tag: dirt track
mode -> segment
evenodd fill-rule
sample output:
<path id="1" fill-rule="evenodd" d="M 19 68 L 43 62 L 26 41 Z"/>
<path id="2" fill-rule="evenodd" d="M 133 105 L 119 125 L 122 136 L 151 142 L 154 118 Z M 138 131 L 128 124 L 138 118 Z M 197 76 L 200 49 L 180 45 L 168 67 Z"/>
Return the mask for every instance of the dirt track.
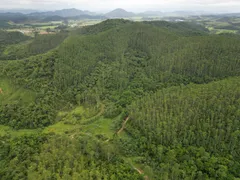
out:
<path id="1" fill-rule="evenodd" d="M 125 128 L 127 121 L 128 123 L 129 117 L 126 117 L 122 124 L 121 130 L 120 128 L 117 133 L 119 135 Z M 135 168 L 132 164 L 133 168 L 141 175 L 144 175 L 144 171 L 136 167 Z M 148 176 L 146 174 L 144 177 L 145 180 L 150 180 Z"/>
<path id="2" fill-rule="evenodd" d="M 145 174 L 144 173 L 143 170 L 139 169 L 135 167 L 133 168 L 141 175 Z M 145 180 L 149 180 L 149 177 L 148 176 L 144 176 L 144 178 Z"/>
<path id="3" fill-rule="evenodd" d="M 121 128 L 117 133 L 118 134 L 120 134 L 124 129 L 128 120 L 129 120 L 129 117 L 127 117 L 124 121 Z"/>

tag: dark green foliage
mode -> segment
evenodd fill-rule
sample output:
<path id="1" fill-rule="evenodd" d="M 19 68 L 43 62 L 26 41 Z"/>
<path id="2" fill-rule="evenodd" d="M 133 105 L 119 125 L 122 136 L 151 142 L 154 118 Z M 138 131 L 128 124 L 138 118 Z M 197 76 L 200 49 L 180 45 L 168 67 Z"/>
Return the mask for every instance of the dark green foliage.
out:
<path id="1" fill-rule="evenodd" d="M 5 138 L 6 139 L 0 141 L 0 168 L 1 166 L 0 173 L 1 179 L 7 180 L 10 179 L 23 179 L 27 177 L 27 168 L 34 160 L 34 155 L 40 153 L 40 148 L 42 143 L 46 140 L 46 136 L 39 134 L 35 134 L 37 135 L 28 136 L 24 136 L 20 138 L 16 138 L 12 140 Z"/>
<path id="2" fill-rule="evenodd" d="M 1 55 L 5 47 L 8 45 L 16 44 L 30 39 L 30 37 L 24 35 L 20 32 L 9 32 L 1 30 L 0 31 L 0 55 Z"/>
<path id="3" fill-rule="evenodd" d="M 161 28 L 165 28 L 170 31 L 176 33 L 186 36 L 204 35 L 206 35 L 208 33 L 208 29 L 207 29 L 203 26 L 195 23 L 181 22 L 176 22 L 176 23 L 164 21 L 145 21 L 144 23 L 156 26 Z"/>
<path id="4" fill-rule="evenodd" d="M 32 137 L 24 136 L 24 137 L 5 142 L 5 143 L 0 142 L 1 149 L 0 152 L 1 157 L 0 164 L 6 166 L 0 171 L 1 179 L 10 179 L 57 179 L 61 178 L 66 179 L 109 179 L 113 180 L 117 179 L 136 180 L 140 180 L 142 179 L 140 175 L 121 161 L 116 153 L 112 148 L 100 143 L 89 137 L 85 136 L 70 140 L 67 136 L 57 137 L 59 136 L 45 137 L 42 135 L 35 135 Z M 5 161 L 1 160 L 5 158 Z"/>
<path id="5" fill-rule="evenodd" d="M 75 31 L 74 34 L 96 34 L 113 28 L 121 26 L 122 25 L 130 24 L 134 23 L 128 20 L 121 19 L 111 20 L 109 19 L 99 24 L 94 25 L 90 26 L 84 27 L 81 29 Z"/>
<path id="6" fill-rule="evenodd" d="M 20 42 L 23 41 L 30 39 L 29 37 L 24 35 L 20 32 L 12 32 L 2 31 L 1 29 L 0 34 L 0 44 L 3 45 L 7 44 L 7 45 L 11 44 L 15 44 Z"/>
<path id="7" fill-rule="evenodd" d="M 0 103 L 0 120 L 1 124 L 5 124 L 11 126 L 16 129 L 23 128 L 32 128 L 43 127 L 51 124 L 55 122 L 56 110 L 60 103 L 59 94 L 54 91 L 54 87 L 51 86 L 52 83 L 54 63 L 54 53 L 50 53 L 44 56 L 39 56 L 20 61 L 12 61 L 2 62 L 0 67 L 1 71 L 1 76 L 12 80 L 12 84 L 13 83 L 24 89 L 29 90 L 33 90 L 36 94 L 35 100 L 27 104 L 22 102 L 22 99 L 14 100 L 4 103 Z M 11 119 L 11 121 L 8 120 Z"/>
<path id="8" fill-rule="evenodd" d="M 56 47 L 63 42 L 63 41 L 67 36 L 67 34 L 65 33 L 58 33 L 58 34 L 40 35 L 39 35 L 35 38 L 33 42 L 28 45 L 27 50 L 30 55 L 34 55 L 44 53 Z"/>
<path id="9" fill-rule="evenodd" d="M 52 52 L 44 55 L 40 55 L 16 61 L 2 61 L 0 64 L 1 76 L 5 76 L 9 78 L 14 83 L 18 85 L 23 85 L 25 89 L 26 88 L 36 90 L 34 91 L 40 92 L 45 88 L 49 88 L 48 86 L 51 81 L 53 77 L 54 69 L 54 64 L 56 56 L 56 52 Z"/>
<path id="10" fill-rule="evenodd" d="M 27 128 L 39 128 L 48 126 L 55 122 L 56 113 L 55 108 L 52 101 L 56 100 L 55 98 L 43 97 L 37 97 L 35 101 L 35 102 L 26 105 L 21 103 L 21 100 L 7 103 L 0 106 L 0 123 L 6 125 L 13 127 L 14 129 Z M 8 120 L 11 119 L 11 121 Z"/>
<path id="11" fill-rule="evenodd" d="M 19 59 L 31 56 L 40 54 L 45 53 L 50 50 L 55 48 L 64 41 L 64 39 L 68 36 L 67 33 L 59 33 L 55 34 L 50 34 L 42 35 L 38 35 L 30 42 L 29 43 L 17 46 L 13 46 L 10 48 L 9 49 L 6 55 L 2 55 L 2 59 L 8 59 L 12 60 L 15 59 Z"/>
<path id="12" fill-rule="evenodd" d="M 134 99 L 148 92 L 155 91 L 159 88 L 167 87 L 180 84 L 187 84 L 191 82 L 198 83 L 206 83 L 218 79 L 222 79 L 229 76 L 235 76 L 240 75 L 240 60 L 237 58 L 240 54 L 240 43 L 235 37 L 210 35 L 204 36 L 182 37 L 181 33 L 177 34 L 169 31 L 164 28 L 159 28 L 141 23 L 132 23 L 124 21 L 118 25 L 119 21 L 109 20 L 93 27 L 94 31 L 102 31 L 102 27 L 115 24 L 111 29 L 96 35 L 80 36 L 73 36 L 66 40 L 59 48 L 59 57 L 56 62 L 55 67 L 54 83 L 59 89 L 66 90 L 67 88 L 78 87 L 76 94 L 87 94 L 85 91 L 89 92 L 98 99 L 108 99 L 124 107 Z"/>
<path id="13" fill-rule="evenodd" d="M 180 156 L 186 156 L 196 163 L 201 163 L 194 166 L 198 172 L 200 169 L 205 177 L 219 178 L 232 177 L 239 177 L 239 173 L 231 167 L 239 167 L 240 155 L 239 157 L 240 141 L 239 123 L 240 116 L 239 112 L 240 106 L 240 84 L 239 77 L 229 79 L 204 85 L 192 85 L 175 87 L 164 89 L 133 103 L 129 108 L 131 122 L 131 126 L 137 127 L 147 139 L 145 147 L 150 149 L 149 156 L 154 159 L 158 156 L 156 151 L 150 147 L 160 143 L 164 148 L 171 147 L 166 154 L 170 153 L 174 153 L 174 163 L 183 163 Z M 198 151 L 191 155 L 188 148 L 192 146 L 202 148 L 203 154 L 197 155 Z M 192 156 L 202 158 L 201 156 L 207 156 L 205 160 L 194 161 Z M 169 163 L 169 159 L 163 160 L 163 163 Z M 177 175 L 174 177 L 182 179 L 182 175 Z M 179 150 L 183 151 L 181 155 L 176 154 Z M 211 170 L 202 168 L 217 168 Z M 217 171 L 224 174 L 216 174 Z M 196 174 L 193 176 L 198 179 Z"/>

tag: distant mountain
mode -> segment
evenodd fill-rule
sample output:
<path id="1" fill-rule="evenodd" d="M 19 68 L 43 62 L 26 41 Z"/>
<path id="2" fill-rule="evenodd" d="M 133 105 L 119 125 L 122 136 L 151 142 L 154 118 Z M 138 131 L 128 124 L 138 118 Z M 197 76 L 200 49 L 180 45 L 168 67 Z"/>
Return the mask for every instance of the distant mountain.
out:
<path id="1" fill-rule="evenodd" d="M 134 13 L 126 11 L 126 10 L 120 8 L 116 9 L 104 15 L 109 18 L 122 18 L 120 17 L 124 18 L 127 17 L 131 17 L 135 15 Z"/>
<path id="2" fill-rule="evenodd" d="M 68 17 L 67 19 L 77 20 L 86 19 L 103 19 L 101 20 L 107 19 L 107 17 L 99 15 L 91 15 L 83 14 L 83 15 Z"/>
<path id="3" fill-rule="evenodd" d="M 158 16 L 167 17 L 184 17 L 188 16 L 199 15 L 206 14 L 205 12 L 195 11 L 197 12 L 189 11 L 177 11 L 169 12 L 153 11 L 148 11 L 140 13 L 139 12 L 138 16 L 147 17 L 152 16 L 156 16 L 160 17 Z"/>
<path id="4" fill-rule="evenodd" d="M 48 16 L 43 19 L 42 18 L 42 22 L 56 21 L 60 21 L 65 20 L 65 17 L 63 17 L 55 15 L 56 16 Z"/>
<path id="5" fill-rule="evenodd" d="M 146 17 L 147 16 L 162 16 L 165 14 L 163 12 L 159 11 L 144 11 L 146 12 L 139 13 L 138 16 Z"/>
<path id="6" fill-rule="evenodd" d="M 11 21 L 17 23 L 22 22 L 27 20 L 28 18 L 27 16 L 21 13 L 0 13 L 0 21 Z"/>
<path id="7" fill-rule="evenodd" d="M 219 14 L 213 15 L 211 16 L 223 18 L 236 17 L 240 17 L 240 13 L 228 13 L 226 14 Z"/>
<path id="8" fill-rule="evenodd" d="M 65 9 L 53 11 L 43 12 L 32 13 L 29 15 L 36 16 L 40 16 L 38 15 L 45 16 L 54 16 L 67 17 L 71 17 L 83 15 L 93 15 L 94 13 L 88 11 L 84 11 L 73 8 L 71 9 Z"/>
<path id="9" fill-rule="evenodd" d="M 38 10 L 28 9 L 0 9 L 0 13 L 17 13 L 28 14 L 36 12 L 38 12 Z"/>
<path id="10" fill-rule="evenodd" d="M 208 14 L 207 12 L 199 11 L 176 11 L 172 12 L 166 12 L 165 11 L 164 16 L 171 17 L 182 17 L 193 16 L 197 16 L 201 15 Z"/>

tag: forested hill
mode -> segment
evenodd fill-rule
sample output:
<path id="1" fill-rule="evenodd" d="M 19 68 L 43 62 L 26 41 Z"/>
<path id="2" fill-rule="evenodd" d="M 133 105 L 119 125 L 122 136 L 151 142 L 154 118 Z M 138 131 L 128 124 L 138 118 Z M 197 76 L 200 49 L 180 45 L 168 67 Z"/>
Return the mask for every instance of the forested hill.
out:
<path id="1" fill-rule="evenodd" d="M 144 23 L 152 25 L 163 28 L 165 28 L 169 31 L 176 32 L 174 33 L 179 33 L 186 36 L 203 35 L 208 35 L 206 34 L 210 31 L 209 30 L 201 25 L 194 23 L 182 22 L 172 23 L 174 22 L 160 21 L 148 21 L 144 22 Z"/>
<path id="2" fill-rule="evenodd" d="M 14 40 L 3 35 L 0 60 L 0 175 L 4 179 L 116 179 L 229 179 L 240 178 L 239 133 L 240 86 L 239 82 L 240 70 L 240 43 L 238 35 L 230 36 L 226 34 L 218 35 L 210 35 L 204 27 L 192 23 L 148 22 L 134 22 L 116 19 L 105 21 L 99 24 L 82 28 L 69 33 L 61 33 L 53 35 L 39 35 L 31 39 L 19 35 L 11 34 Z"/>
<path id="3" fill-rule="evenodd" d="M 40 54 L 45 53 L 55 48 L 61 44 L 65 39 L 68 35 L 68 33 L 67 32 L 63 32 L 55 34 L 46 34 L 44 35 L 36 34 L 34 38 L 27 36 L 26 36 L 19 32 L 10 32 L 0 31 L 0 37 L 2 34 L 2 39 L 0 39 L 0 59 L 3 60 L 13 60 L 20 59 Z"/>
<path id="4" fill-rule="evenodd" d="M 6 46 L 19 43 L 30 39 L 29 37 L 23 35 L 22 33 L 18 32 L 8 32 L 0 30 L 0 53 L 1 55 L 3 51 Z"/>

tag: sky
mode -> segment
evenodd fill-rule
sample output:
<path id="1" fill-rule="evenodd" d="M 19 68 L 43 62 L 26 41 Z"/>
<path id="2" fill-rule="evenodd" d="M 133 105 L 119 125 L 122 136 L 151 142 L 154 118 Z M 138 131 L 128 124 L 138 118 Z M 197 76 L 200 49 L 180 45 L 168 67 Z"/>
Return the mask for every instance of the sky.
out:
<path id="1" fill-rule="evenodd" d="M 135 12 L 146 11 L 150 10 L 167 12 L 172 11 L 196 11 L 219 12 L 240 12 L 240 0 L 0 0 L 0 9 L 24 9 L 47 10 L 55 10 L 60 9 L 75 8 L 83 10 L 88 10 L 98 12 L 106 12 L 112 10 L 116 8 L 122 8 L 131 11 Z"/>

